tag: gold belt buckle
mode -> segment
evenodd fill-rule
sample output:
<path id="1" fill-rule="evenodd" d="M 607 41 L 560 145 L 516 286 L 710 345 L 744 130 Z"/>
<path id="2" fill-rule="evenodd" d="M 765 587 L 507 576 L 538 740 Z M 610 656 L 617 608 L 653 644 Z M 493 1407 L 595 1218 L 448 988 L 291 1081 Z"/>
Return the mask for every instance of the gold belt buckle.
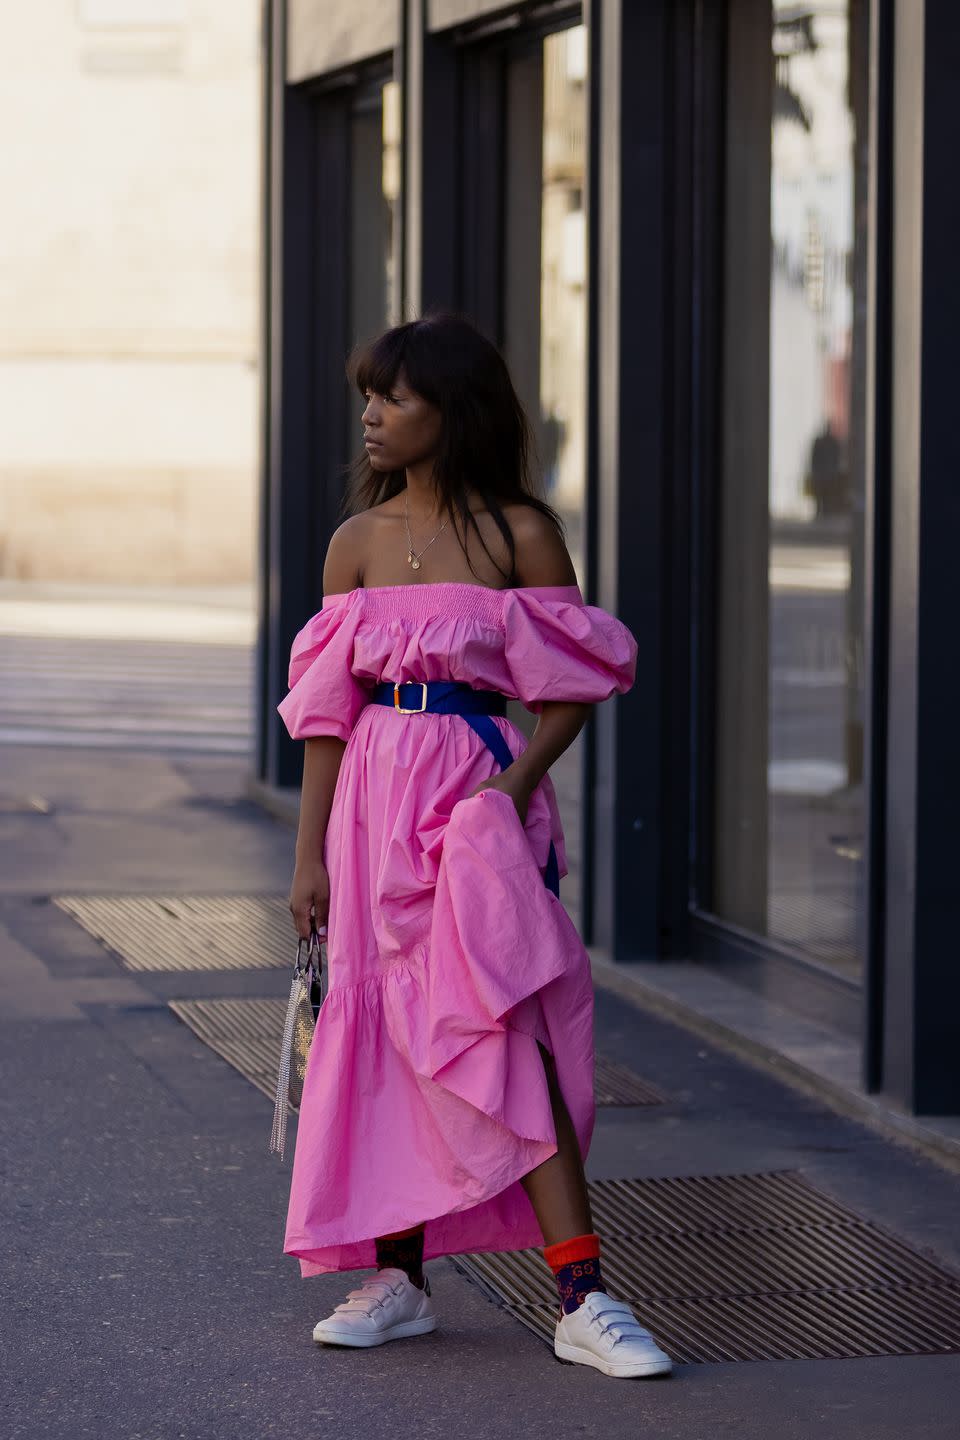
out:
<path id="1" fill-rule="evenodd" d="M 412 714 L 425 712 L 428 697 L 427 682 L 399 682 L 394 684 L 394 706 L 397 711 L 402 714 Z M 422 691 L 422 703 L 419 707 L 407 708 L 403 707 L 399 704 L 401 683 L 406 684 L 417 684 L 421 685 Z"/>

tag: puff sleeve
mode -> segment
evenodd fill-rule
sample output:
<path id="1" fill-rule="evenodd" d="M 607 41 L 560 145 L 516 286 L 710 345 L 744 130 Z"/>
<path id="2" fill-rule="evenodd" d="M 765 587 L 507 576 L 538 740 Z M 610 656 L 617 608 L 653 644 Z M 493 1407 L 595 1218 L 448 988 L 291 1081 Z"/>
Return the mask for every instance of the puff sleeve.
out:
<path id="1" fill-rule="evenodd" d="M 355 677 L 352 669 L 354 641 L 362 613 L 362 589 L 324 597 L 322 608 L 299 631 L 292 642 L 288 672 L 288 692 L 277 708 L 291 737 L 298 740 L 327 734 L 347 740 L 361 711 L 369 700 L 369 689 Z"/>
<path id="2" fill-rule="evenodd" d="M 505 660 L 519 700 L 532 712 L 539 715 L 544 701 L 572 701 L 595 703 L 631 689 L 636 675 L 637 643 L 631 631 L 613 615 L 599 607 L 585 604 L 578 585 L 547 587 L 528 587 L 505 592 Z"/>

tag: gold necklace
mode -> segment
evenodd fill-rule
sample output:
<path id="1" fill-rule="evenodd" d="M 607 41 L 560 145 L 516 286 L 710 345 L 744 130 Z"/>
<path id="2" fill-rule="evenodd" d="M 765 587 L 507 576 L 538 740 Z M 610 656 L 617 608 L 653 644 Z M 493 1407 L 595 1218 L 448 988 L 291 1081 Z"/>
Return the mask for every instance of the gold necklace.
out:
<path id="1" fill-rule="evenodd" d="M 408 497 L 405 489 L 404 494 L 404 514 L 408 540 L 408 562 L 415 570 L 421 568 L 420 557 L 438 537 L 448 523 L 449 515 L 437 532 L 419 554 L 415 554 L 409 525 L 408 510 Z"/>

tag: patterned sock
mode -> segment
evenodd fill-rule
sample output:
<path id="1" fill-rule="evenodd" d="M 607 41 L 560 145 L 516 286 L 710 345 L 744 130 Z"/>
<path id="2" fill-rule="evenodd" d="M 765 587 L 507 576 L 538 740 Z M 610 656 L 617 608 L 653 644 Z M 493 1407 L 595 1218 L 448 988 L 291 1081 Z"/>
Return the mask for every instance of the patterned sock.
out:
<path id="1" fill-rule="evenodd" d="M 556 1279 L 561 1305 L 561 1315 L 575 1311 L 582 1303 L 587 1293 L 598 1290 L 607 1293 L 600 1267 L 600 1236 L 592 1232 L 543 1248 L 543 1254 Z"/>
<path id="2" fill-rule="evenodd" d="M 424 1228 L 420 1227 L 415 1230 L 392 1236 L 377 1238 L 375 1242 L 377 1270 L 394 1266 L 404 1271 L 415 1286 L 430 1293 L 423 1270 Z"/>

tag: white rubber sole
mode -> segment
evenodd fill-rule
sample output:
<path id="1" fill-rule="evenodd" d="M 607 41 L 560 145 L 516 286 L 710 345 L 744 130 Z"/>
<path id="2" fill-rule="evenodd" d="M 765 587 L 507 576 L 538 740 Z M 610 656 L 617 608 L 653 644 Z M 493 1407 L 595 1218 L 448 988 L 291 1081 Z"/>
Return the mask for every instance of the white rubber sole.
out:
<path id="1" fill-rule="evenodd" d="M 371 1348 L 392 1340 L 432 1332 L 438 1323 L 435 1315 L 400 1323 L 375 1333 L 365 1335 L 350 1331 L 338 1331 L 319 1325 L 313 1330 L 313 1339 L 318 1343 L 344 1346 L 354 1348 Z"/>
<path id="2" fill-rule="evenodd" d="M 583 1348 L 556 1341 L 554 1347 L 557 1358 L 573 1363 L 587 1364 L 609 1376 L 623 1378 L 642 1378 L 672 1373 L 672 1363 L 669 1359 L 617 1364 L 612 1361 Z"/>

